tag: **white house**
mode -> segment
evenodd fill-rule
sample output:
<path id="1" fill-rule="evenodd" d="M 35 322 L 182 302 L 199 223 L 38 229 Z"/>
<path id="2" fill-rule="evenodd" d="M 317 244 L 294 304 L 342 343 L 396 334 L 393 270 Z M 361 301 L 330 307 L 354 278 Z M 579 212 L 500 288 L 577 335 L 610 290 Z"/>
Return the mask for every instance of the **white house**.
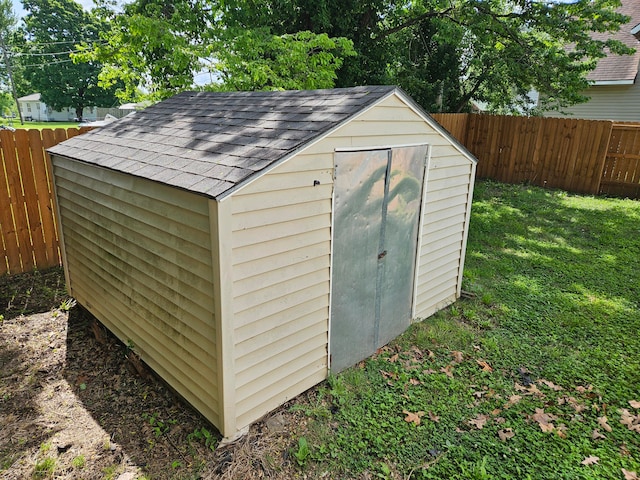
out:
<path id="1" fill-rule="evenodd" d="M 591 98 L 588 102 L 564 108 L 562 113 L 558 112 L 546 112 L 544 116 L 557 117 L 570 115 L 577 118 L 604 120 L 631 121 L 640 122 L 640 80 L 638 73 L 640 62 L 640 10 L 640 0 L 623 0 L 619 12 L 632 18 L 629 22 L 621 26 L 620 30 L 610 36 L 635 49 L 635 54 L 622 56 L 611 54 L 599 61 L 597 67 L 588 75 L 588 79 L 592 82 L 592 86 L 584 93 Z M 603 40 L 608 38 L 604 33 L 594 37 Z"/>
<path id="2" fill-rule="evenodd" d="M 22 113 L 23 119 L 37 121 L 62 121 L 66 122 L 76 120 L 75 108 L 68 107 L 60 111 L 54 110 L 42 101 L 40 93 L 34 93 L 29 95 L 18 98 L 18 102 Z M 97 120 L 97 107 L 86 107 L 83 111 L 83 120 Z"/>
<path id="3" fill-rule="evenodd" d="M 42 101 L 40 93 L 35 93 L 18 98 L 18 100 L 23 119 L 29 121 L 58 121 L 67 122 L 76 120 L 76 115 L 75 108 L 69 107 L 62 110 L 54 110 Z M 107 114 L 120 118 L 135 110 L 135 107 L 121 108 L 107 108 L 91 106 L 83 109 L 83 120 L 91 122 L 104 119 Z"/>

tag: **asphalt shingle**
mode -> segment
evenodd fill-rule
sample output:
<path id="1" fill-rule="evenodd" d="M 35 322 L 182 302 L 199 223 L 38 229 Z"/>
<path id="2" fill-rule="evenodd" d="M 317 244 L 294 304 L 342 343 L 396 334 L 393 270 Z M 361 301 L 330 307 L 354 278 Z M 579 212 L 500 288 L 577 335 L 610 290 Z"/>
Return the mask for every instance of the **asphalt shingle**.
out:
<path id="1" fill-rule="evenodd" d="M 49 152 L 173 186 L 214 198 L 218 197 L 332 129 L 375 102 L 393 93 L 396 87 L 374 86 L 326 90 L 270 92 L 185 92 L 106 126 L 52 147 Z"/>

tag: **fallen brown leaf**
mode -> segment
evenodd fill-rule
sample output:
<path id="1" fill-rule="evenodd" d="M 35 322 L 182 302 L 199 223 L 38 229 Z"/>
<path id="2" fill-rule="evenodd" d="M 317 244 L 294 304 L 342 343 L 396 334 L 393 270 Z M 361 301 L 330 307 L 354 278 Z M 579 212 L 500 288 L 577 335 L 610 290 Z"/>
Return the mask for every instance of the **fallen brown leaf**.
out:
<path id="1" fill-rule="evenodd" d="M 408 381 L 413 385 L 416 386 L 421 384 L 421 382 L 419 380 L 412 378 Z"/>
<path id="2" fill-rule="evenodd" d="M 554 423 L 539 423 L 539 426 L 542 432 L 546 433 L 553 432 L 555 428 L 553 424 Z"/>
<path id="3" fill-rule="evenodd" d="M 566 433 L 567 429 L 566 425 L 562 424 L 559 424 L 556 428 L 556 434 L 561 438 L 566 439 L 567 437 Z"/>
<path id="4" fill-rule="evenodd" d="M 598 423 L 604 430 L 608 432 L 612 432 L 612 428 L 607 422 L 608 420 L 606 416 L 600 416 L 602 417 L 598 417 Z"/>
<path id="5" fill-rule="evenodd" d="M 452 351 L 451 354 L 455 363 L 462 363 L 464 359 L 464 355 L 463 352 L 459 351 Z"/>
<path id="6" fill-rule="evenodd" d="M 397 353 L 389 357 L 388 361 L 391 363 L 395 363 L 399 359 L 399 355 Z"/>
<path id="7" fill-rule="evenodd" d="M 624 476 L 624 480 L 639 480 L 638 474 L 634 471 L 629 471 L 623 468 L 621 468 L 622 472 Z"/>
<path id="8" fill-rule="evenodd" d="M 421 421 L 421 417 L 425 415 L 423 411 L 415 412 L 415 413 L 407 411 L 408 410 L 403 410 L 403 412 L 406 416 L 404 420 L 408 423 L 413 423 L 416 425 L 420 425 Z"/>
<path id="9" fill-rule="evenodd" d="M 536 384 L 532 384 L 526 387 L 516 382 L 514 385 L 515 390 L 521 392 L 522 392 L 526 395 L 539 395 L 543 397 L 544 397 L 544 394 L 534 385 Z"/>
<path id="10" fill-rule="evenodd" d="M 487 415 L 482 414 L 478 414 L 475 419 L 471 419 L 467 422 L 471 425 L 474 426 L 478 429 L 483 429 L 484 426 L 489 418 Z"/>
<path id="11" fill-rule="evenodd" d="M 498 435 L 501 441 L 505 441 L 515 436 L 515 432 L 513 432 L 512 428 L 506 428 L 498 431 Z"/>
<path id="12" fill-rule="evenodd" d="M 591 435 L 591 438 L 595 440 L 600 439 L 606 439 L 606 437 L 604 434 L 600 433 L 598 429 L 594 429 Z"/>
<path id="13" fill-rule="evenodd" d="M 599 459 L 600 461 L 599 457 L 595 456 L 588 456 L 590 457 L 586 457 L 581 463 L 583 465 L 591 465 L 598 464 Z"/>
<path id="14" fill-rule="evenodd" d="M 619 409 L 618 411 L 621 415 L 620 423 L 627 426 L 628 429 L 640 433 L 640 415 L 634 415 L 626 409 Z"/>
<path id="15" fill-rule="evenodd" d="M 638 409 L 640 409 L 640 401 L 631 400 L 630 399 L 628 403 L 629 403 L 631 407 Z"/>
<path id="16" fill-rule="evenodd" d="M 434 412 L 429 411 L 428 414 L 430 420 L 438 424 L 440 417 L 433 413 Z"/>
<path id="17" fill-rule="evenodd" d="M 530 417 L 538 423 L 542 431 L 546 433 L 551 432 L 556 428 L 551 421 L 558 419 L 555 415 L 549 413 L 545 413 L 544 410 L 545 409 L 537 408 L 535 409 L 536 413 Z"/>
<path id="18" fill-rule="evenodd" d="M 564 397 L 560 397 L 557 401 L 558 405 L 562 405 L 566 403 L 573 407 L 577 414 L 587 409 L 586 405 L 585 405 L 581 403 L 574 397 L 569 397 L 565 396 Z"/>
<path id="19" fill-rule="evenodd" d="M 578 386 L 574 389 L 580 393 L 584 393 L 593 389 L 593 385 L 589 385 L 585 387 L 583 386 Z"/>
<path id="20" fill-rule="evenodd" d="M 504 408 L 508 408 L 518 403 L 519 403 L 522 398 L 520 395 L 512 395 L 509 397 L 509 401 L 505 404 Z"/>
<path id="21" fill-rule="evenodd" d="M 558 391 L 562 391 L 563 387 L 557 385 L 552 382 L 545 379 L 539 379 L 538 382 L 539 384 L 544 385 L 551 389 L 551 390 Z"/>
<path id="22" fill-rule="evenodd" d="M 393 380 L 397 379 L 397 373 L 393 372 L 389 372 L 381 370 L 380 371 L 380 372 L 384 378 L 393 379 Z"/>
<path id="23" fill-rule="evenodd" d="M 453 378 L 453 366 L 454 365 L 450 364 L 445 367 L 441 368 L 440 371 L 450 378 Z"/>
<path id="24" fill-rule="evenodd" d="M 483 360 L 476 360 L 477 364 L 481 367 L 482 371 L 488 372 L 492 372 L 494 370 L 493 369 L 489 364 L 489 363 Z"/>

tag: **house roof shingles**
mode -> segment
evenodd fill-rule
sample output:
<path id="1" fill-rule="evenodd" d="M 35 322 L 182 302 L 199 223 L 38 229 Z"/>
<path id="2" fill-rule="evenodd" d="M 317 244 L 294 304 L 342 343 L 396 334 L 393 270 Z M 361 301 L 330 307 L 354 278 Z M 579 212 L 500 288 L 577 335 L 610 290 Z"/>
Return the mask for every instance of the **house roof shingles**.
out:
<path id="1" fill-rule="evenodd" d="M 594 39 L 603 40 L 611 38 L 621 41 L 626 45 L 637 50 L 633 55 L 615 55 L 611 54 L 599 60 L 596 68 L 586 77 L 593 82 L 603 84 L 610 82 L 626 82 L 633 83 L 637 77 L 640 60 L 640 40 L 635 37 L 631 32 L 634 27 L 640 23 L 640 0 L 622 0 L 622 6 L 616 11 L 632 18 L 629 22 L 621 26 L 619 31 L 612 34 L 600 34 L 594 35 Z"/>
<path id="2" fill-rule="evenodd" d="M 185 92 L 108 125 L 76 137 L 50 148 L 49 152 L 124 173 L 138 176 L 214 198 L 218 198 L 241 183 L 347 120 L 370 105 L 396 91 L 394 86 L 373 86 L 325 90 L 266 92 Z"/>

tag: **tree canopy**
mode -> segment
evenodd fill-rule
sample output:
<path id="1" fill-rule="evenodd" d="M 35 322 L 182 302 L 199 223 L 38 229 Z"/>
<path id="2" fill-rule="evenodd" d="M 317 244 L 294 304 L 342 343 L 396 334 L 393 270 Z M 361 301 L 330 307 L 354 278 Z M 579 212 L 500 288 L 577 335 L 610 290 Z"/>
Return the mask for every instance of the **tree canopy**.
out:
<path id="1" fill-rule="evenodd" d="M 465 111 L 472 100 L 486 103 L 493 111 L 528 111 L 528 94 L 533 88 L 542 94 L 544 108 L 556 108 L 585 100 L 581 93 L 588 85 L 586 75 L 607 52 L 626 54 L 631 50 L 618 41 L 594 39 L 593 32 L 615 31 L 627 19 L 616 12 L 620 0 L 574 0 L 570 2 L 531 0 L 418 0 L 406 3 L 389 0 L 202 0 L 135 0 L 120 11 L 104 0 L 99 9 L 102 21 L 111 25 L 99 34 L 101 42 L 86 42 L 77 59 L 104 64 L 100 76 L 102 85 L 112 87 L 121 82 L 120 97 L 129 100 L 142 92 L 153 98 L 164 98 L 186 88 L 193 88 L 193 74 L 209 72 L 213 89 L 242 89 L 315 88 L 369 84 L 399 84 L 429 111 Z"/>
<path id="2" fill-rule="evenodd" d="M 226 23 L 224 8 L 219 4 L 202 0 L 180 0 L 176 2 L 161 0 L 134 0 L 119 11 L 107 2 L 101 3 L 98 12 L 102 19 L 112 27 L 101 34 L 102 43 L 84 44 L 81 51 L 73 56 L 80 61 L 100 61 L 104 66 L 100 75 L 101 85 L 109 87 L 121 81 L 118 95 L 123 101 L 141 98 L 162 99 L 188 88 L 194 88 L 193 79 L 197 73 L 208 72 L 212 80 L 206 88 L 221 90 L 292 89 L 327 88 L 333 87 L 337 69 L 342 65 L 344 58 L 354 53 L 351 42 L 344 38 L 331 38 L 327 34 L 298 31 L 288 34 L 274 35 L 268 26 L 256 25 L 246 28 Z"/>
<path id="3" fill-rule="evenodd" d="M 102 69 L 102 65 L 96 62 L 74 62 L 70 55 L 81 42 L 92 44 L 99 41 L 99 33 L 107 26 L 91 13 L 84 10 L 81 5 L 72 0 L 22 0 L 27 14 L 24 18 L 24 24 L 20 31 L 20 37 L 14 44 L 15 52 L 14 57 L 20 60 L 25 76 L 33 90 L 40 93 L 42 101 L 52 108 L 58 110 L 73 107 L 80 120 L 84 108 L 90 106 L 112 106 L 117 102 L 113 90 L 105 89 L 98 85 L 98 75 Z"/>
<path id="4" fill-rule="evenodd" d="M 576 0 L 569 2 L 551 2 L 536 0 L 419 0 L 409 2 L 396 2 L 392 0 L 236 0 L 236 8 L 230 9 L 230 18 L 247 28 L 256 25 L 268 25 L 276 33 L 292 33 L 300 29 L 347 37 L 353 41 L 357 56 L 337 72 L 336 86 L 370 83 L 393 83 L 401 85 L 428 110 L 462 111 L 472 99 L 485 102 L 495 110 L 526 108 L 528 91 L 535 89 L 544 94 L 545 108 L 554 108 L 584 100 L 580 93 L 588 86 L 585 75 L 607 51 L 622 54 L 631 52 L 619 41 L 593 39 L 593 32 L 615 31 L 626 18 L 615 11 L 620 5 L 619 0 Z"/>

